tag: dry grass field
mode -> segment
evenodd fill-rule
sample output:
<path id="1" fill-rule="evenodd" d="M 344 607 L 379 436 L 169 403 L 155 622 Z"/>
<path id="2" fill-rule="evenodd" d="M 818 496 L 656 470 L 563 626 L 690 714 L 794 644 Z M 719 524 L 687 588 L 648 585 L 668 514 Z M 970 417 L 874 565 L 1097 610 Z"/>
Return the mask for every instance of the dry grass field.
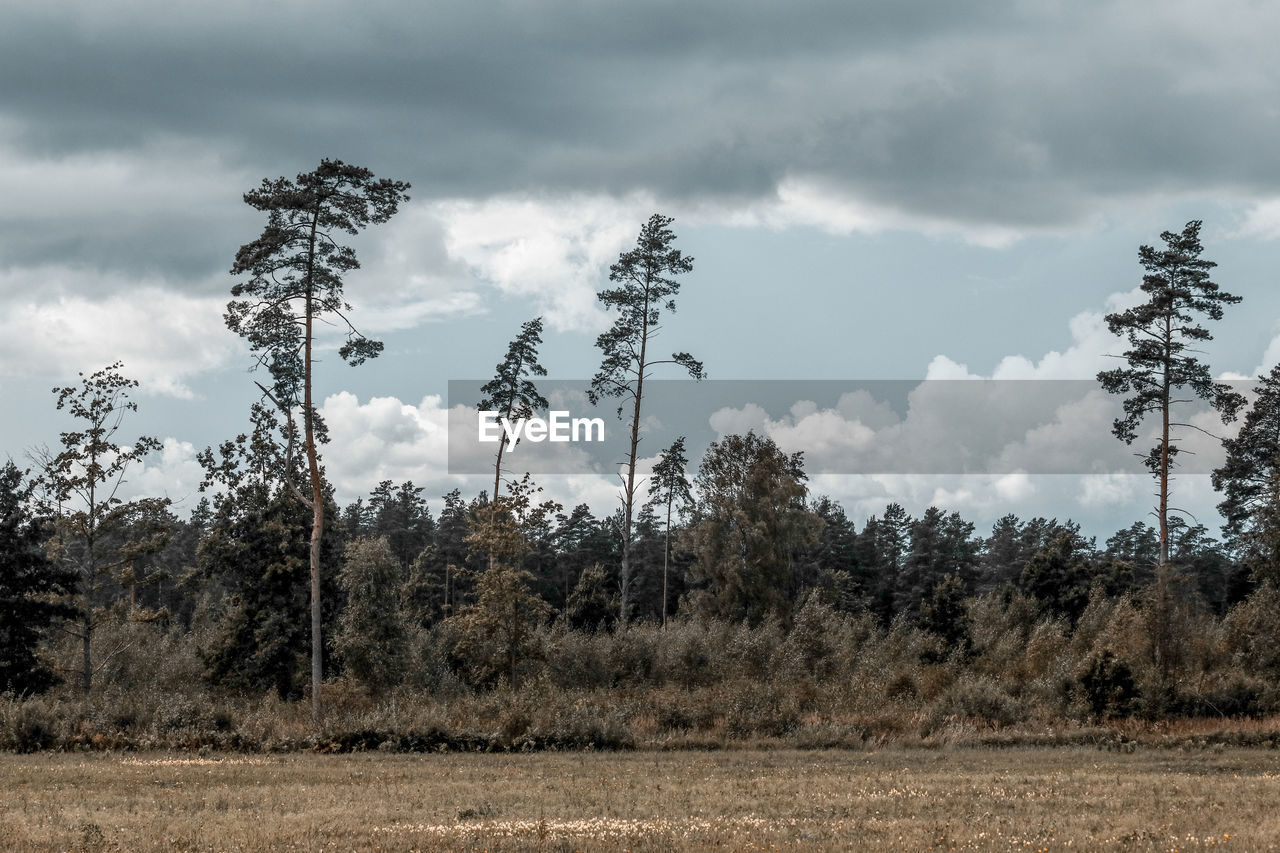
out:
<path id="1" fill-rule="evenodd" d="M 111 850 L 763 850 L 1054 850 L 1065 849 L 1187 850 L 1224 847 L 1248 852 L 1280 848 L 1280 752 L 1229 748 L 1194 751 L 1139 749 L 1129 755 L 1083 748 L 874 751 L 771 751 L 496 754 L 208 756 L 156 753 L 0 755 L 0 851 Z"/>

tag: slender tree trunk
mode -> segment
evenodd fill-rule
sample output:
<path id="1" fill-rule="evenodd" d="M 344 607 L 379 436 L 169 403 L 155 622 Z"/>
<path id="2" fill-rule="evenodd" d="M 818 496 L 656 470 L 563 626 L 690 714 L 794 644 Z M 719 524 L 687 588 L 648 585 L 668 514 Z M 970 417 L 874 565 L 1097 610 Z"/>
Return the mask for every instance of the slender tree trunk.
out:
<path id="1" fill-rule="evenodd" d="M 665 628 L 667 623 L 668 601 L 668 571 L 670 547 L 671 496 L 669 494 L 665 532 L 662 598 L 662 627 Z"/>
<path id="2" fill-rule="evenodd" d="M 1162 432 L 1161 445 L 1159 511 L 1160 539 L 1159 564 L 1163 567 L 1168 561 L 1168 526 L 1167 522 L 1169 469 L 1170 460 L 1169 449 L 1171 393 L 1170 389 L 1170 344 L 1172 331 L 1170 327 L 1171 321 L 1166 317 L 1166 342 L 1162 394 Z"/>
<path id="3" fill-rule="evenodd" d="M 88 504 L 86 516 L 86 532 L 85 536 L 86 552 L 81 569 L 83 588 L 82 629 L 82 668 L 81 679 L 83 692 L 87 698 L 91 691 L 93 676 L 91 642 L 93 630 L 93 605 L 92 594 L 94 579 L 97 573 L 96 560 L 96 536 L 97 522 L 96 483 L 91 477 L 88 486 Z M 97 469 L 98 457 L 95 452 L 90 454 L 90 468 Z"/>
<path id="4" fill-rule="evenodd" d="M 624 502 L 625 506 L 625 516 L 623 536 L 623 548 L 620 572 L 620 625 L 626 628 L 629 618 L 631 568 L 630 563 L 635 484 L 635 471 L 639 439 L 638 435 L 646 360 L 647 339 L 649 310 L 649 282 L 646 280 L 646 295 L 642 317 L 641 343 L 638 365 L 633 415 L 631 424 L 628 472 Z"/>
<path id="5" fill-rule="evenodd" d="M 82 642 L 82 661 L 81 684 L 82 690 L 86 697 L 90 694 L 92 683 L 91 645 L 92 627 L 92 621 L 88 593 L 85 597 L 85 606 L 83 615 L 81 636 Z"/>
<path id="6" fill-rule="evenodd" d="M 1172 586 L 1168 561 L 1168 505 L 1170 453 L 1169 448 L 1171 395 L 1170 389 L 1171 319 L 1166 316 L 1165 343 L 1165 356 L 1163 368 L 1161 453 L 1159 479 L 1159 555 L 1155 581 L 1154 640 L 1156 662 L 1163 683 L 1168 683 L 1171 663 L 1171 651 Z"/>
<path id="7" fill-rule="evenodd" d="M 312 383 L 314 257 L 319 207 L 312 221 L 308 261 L 305 308 L 304 364 L 304 413 L 305 437 L 309 474 L 311 485 L 313 520 L 310 542 L 309 564 L 310 570 L 311 676 L 312 724 L 319 724 L 323 715 L 321 688 L 323 676 L 323 652 L 321 606 L 321 545 L 324 527 L 323 485 L 319 469 L 314 429 Z"/>
<path id="8" fill-rule="evenodd" d="M 500 492 L 500 476 L 502 459 L 506 442 L 505 436 L 503 436 L 498 443 L 498 450 L 496 455 L 494 488 L 492 496 L 492 500 L 496 502 Z"/>

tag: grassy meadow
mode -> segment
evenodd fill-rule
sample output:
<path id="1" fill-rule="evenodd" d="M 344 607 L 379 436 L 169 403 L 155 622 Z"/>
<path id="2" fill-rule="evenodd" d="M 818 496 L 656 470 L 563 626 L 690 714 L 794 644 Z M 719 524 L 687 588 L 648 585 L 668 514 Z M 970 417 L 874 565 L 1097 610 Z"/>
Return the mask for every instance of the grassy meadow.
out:
<path id="1" fill-rule="evenodd" d="M 0 756 L 0 849 L 7 851 L 122 850 L 552 850 L 1006 850 L 1115 849 L 1133 850 L 1280 849 L 1280 752 L 1260 748 L 1138 749 L 1128 752 L 1081 748 L 1044 748 L 835 751 L 774 750 L 590 752 L 499 754 L 198 755 L 171 753 L 48 753 Z"/>

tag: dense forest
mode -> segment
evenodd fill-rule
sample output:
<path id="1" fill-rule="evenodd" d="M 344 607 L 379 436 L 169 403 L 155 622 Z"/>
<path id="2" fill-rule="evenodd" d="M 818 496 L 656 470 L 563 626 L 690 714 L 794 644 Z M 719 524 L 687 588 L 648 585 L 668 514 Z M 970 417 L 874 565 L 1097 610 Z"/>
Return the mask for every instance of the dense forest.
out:
<path id="1" fill-rule="evenodd" d="M 346 329 L 341 355 L 356 366 L 383 350 L 349 321 L 343 281 L 360 263 L 337 239 L 392 217 L 409 187 L 337 161 L 324 161 L 315 172 L 265 182 L 244 200 L 268 216 L 263 234 L 236 253 L 227 327 L 247 340 L 263 381 L 243 433 L 203 452 L 204 495 L 185 518 L 163 498 L 124 500 L 117 495 L 129 472 L 160 444 L 130 431 L 139 411 L 127 365 L 112 364 L 53 391 L 68 428 L 53 447 L 0 470 L 0 747 L 12 749 L 171 746 L 187 748 L 520 748 L 655 745 L 709 746 L 761 739 L 841 745 L 1054 732 L 1063 737 L 1176 718 L 1248 720 L 1280 711 L 1280 369 L 1262 378 L 1249 400 L 1214 382 L 1198 348 L 1234 297 L 1212 282 L 1195 221 L 1138 252 L 1149 302 L 1106 318 L 1124 357 L 1097 379 L 1126 402 L 1114 439 L 1139 445 L 1156 486 L 1155 524 L 1124 519 L 1102 544 L 1068 518 L 1021 518 L 1011 511 L 986 532 L 943 506 L 914 515 L 895 503 L 858 526 L 835 500 L 809 492 L 804 457 L 756 433 L 723 436 L 695 461 L 676 440 L 647 474 L 637 466 L 645 380 L 662 372 L 702 379 L 703 363 L 685 351 L 657 354 L 659 332 L 694 261 L 677 249 L 671 218 L 654 215 L 614 266 L 599 301 L 617 319 L 598 339 L 592 399 L 616 398 L 630 441 L 616 509 L 558 505 L 496 448 L 492 490 L 429 496 L 412 482 L 383 481 L 366 496 L 341 506 L 324 475 L 326 428 L 312 400 L 315 324 L 325 316 Z M 1176 512 L 1177 406 L 1191 397 L 1208 402 L 1232 428 L 1224 465 L 1213 476 L 1225 525 L 1217 532 Z M 519 329 L 476 405 L 516 419 L 547 409 L 537 388 L 542 322 L 535 318 Z"/>

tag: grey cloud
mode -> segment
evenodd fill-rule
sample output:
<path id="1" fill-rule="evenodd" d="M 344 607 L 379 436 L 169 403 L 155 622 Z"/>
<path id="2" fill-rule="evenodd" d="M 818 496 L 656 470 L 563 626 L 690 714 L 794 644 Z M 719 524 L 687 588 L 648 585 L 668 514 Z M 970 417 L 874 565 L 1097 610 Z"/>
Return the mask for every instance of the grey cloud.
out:
<path id="1" fill-rule="evenodd" d="M 108 149 L 127 155 L 158 137 L 194 141 L 218 151 L 230 185 L 184 217 L 165 216 L 133 230 L 162 236 L 149 247 L 102 224 L 6 225 L 3 251 L 12 263 L 85 256 L 124 266 L 147 250 L 154 265 L 204 272 L 252 233 L 237 231 L 220 210 L 238 206 L 244 175 L 292 174 L 332 155 L 414 183 L 416 197 L 479 197 L 506 192 L 652 192 L 661 199 L 767 199 L 787 176 L 804 176 L 884 208 L 958 223 L 1023 228 L 1070 226 L 1122 195 L 1227 188 L 1255 197 L 1280 190 L 1274 104 L 1278 64 L 1255 34 L 1275 30 L 1280 19 L 1265 8 L 1167 10 L 1167 4 L 1032 4 L 1000 2 L 624 3 L 412 3 L 387 0 L 349 8 L 339 3 L 308 4 L 306 14 L 235 3 L 197 10 L 141 1 L 114 15 L 87 4 L 64 3 L 13 14 L 0 36 L 0 114 L 18 154 L 33 160 Z M 1230 84 L 1240 68 L 1250 69 L 1246 86 Z"/>

